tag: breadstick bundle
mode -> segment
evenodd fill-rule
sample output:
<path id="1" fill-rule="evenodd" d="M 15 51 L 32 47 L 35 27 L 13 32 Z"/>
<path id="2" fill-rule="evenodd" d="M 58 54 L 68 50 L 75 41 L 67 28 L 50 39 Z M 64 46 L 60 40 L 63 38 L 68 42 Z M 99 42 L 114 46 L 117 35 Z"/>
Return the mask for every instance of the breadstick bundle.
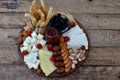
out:
<path id="1" fill-rule="evenodd" d="M 38 29 L 38 33 L 43 33 L 50 19 L 53 15 L 53 9 L 51 6 L 48 12 L 44 1 L 44 0 L 39 1 L 41 2 L 41 5 L 38 5 L 36 0 L 33 0 L 33 1 L 29 9 L 29 13 L 25 13 L 25 17 L 26 17 L 31 20 L 32 23 L 35 29 Z"/>

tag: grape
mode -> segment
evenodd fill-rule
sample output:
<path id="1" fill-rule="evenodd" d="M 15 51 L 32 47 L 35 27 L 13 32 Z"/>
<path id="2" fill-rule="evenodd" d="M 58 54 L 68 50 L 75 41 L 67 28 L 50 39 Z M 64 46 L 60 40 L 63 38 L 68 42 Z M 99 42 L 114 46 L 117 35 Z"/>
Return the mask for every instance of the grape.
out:
<path id="1" fill-rule="evenodd" d="M 50 20 L 48 24 L 49 27 L 53 27 L 56 28 L 61 34 L 61 31 L 67 28 L 68 27 L 69 27 L 68 21 L 69 22 L 67 18 L 65 16 L 65 18 L 59 13 L 55 15 L 50 19 Z"/>
<path id="2" fill-rule="evenodd" d="M 58 18 L 61 18 L 61 14 L 59 12 L 57 15 Z"/>

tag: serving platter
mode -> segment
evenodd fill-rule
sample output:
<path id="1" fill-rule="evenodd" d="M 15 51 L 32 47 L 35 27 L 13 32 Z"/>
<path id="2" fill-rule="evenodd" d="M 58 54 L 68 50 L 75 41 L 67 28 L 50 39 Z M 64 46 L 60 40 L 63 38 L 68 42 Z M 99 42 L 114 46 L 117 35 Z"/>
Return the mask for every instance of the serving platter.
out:
<path id="1" fill-rule="evenodd" d="M 66 76 L 78 70 L 79 67 L 83 65 L 86 61 L 88 57 L 89 53 L 89 47 L 88 50 L 87 49 L 85 55 L 86 59 L 77 64 L 75 69 L 74 70 L 72 69 L 71 68 L 70 72 L 66 73 L 58 74 L 55 72 L 49 75 L 48 77 L 59 77 Z M 22 64 L 26 65 L 27 68 L 27 66 L 24 62 L 24 57 L 21 55 L 20 46 L 21 45 L 19 41 L 18 40 L 17 46 L 18 44 L 18 54 L 20 55 L 20 59 L 22 63 Z M 88 45 L 90 48 L 90 44 L 88 35 L 86 30 L 84 26 L 79 22 L 75 19 L 77 23 L 80 27 L 81 28 L 82 28 L 87 37 L 88 41 Z M 35 69 L 31 69 L 31 72 L 33 72 L 41 76 L 44 76 L 45 78 L 45 74 L 41 73 L 38 73 Z M 24 30 L 25 29 L 22 29 L 19 34 L 21 34 Z M 19 36 L 18 39 L 20 38 Z"/>
<path id="2" fill-rule="evenodd" d="M 44 0 L 41 0 L 41 6 L 37 4 L 36 0 L 33 0 L 32 4 L 31 4 L 29 13 L 25 13 L 25 17 L 29 18 L 31 20 L 27 22 L 25 27 L 23 27 L 23 28 L 19 34 L 18 39 L 18 52 L 21 58 L 21 62 L 28 67 L 31 71 L 36 73 L 39 75 L 49 77 L 60 77 L 68 75 L 72 73 L 73 72 L 77 71 L 79 67 L 83 65 L 85 62 L 88 56 L 89 51 L 89 47 L 90 45 L 88 36 L 87 31 L 86 31 L 84 26 L 78 21 L 69 13 L 61 12 L 54 12 L 52 7 L 50 7 L 49 11 L 47 11 L 46 6 L 44 2 Z"/>

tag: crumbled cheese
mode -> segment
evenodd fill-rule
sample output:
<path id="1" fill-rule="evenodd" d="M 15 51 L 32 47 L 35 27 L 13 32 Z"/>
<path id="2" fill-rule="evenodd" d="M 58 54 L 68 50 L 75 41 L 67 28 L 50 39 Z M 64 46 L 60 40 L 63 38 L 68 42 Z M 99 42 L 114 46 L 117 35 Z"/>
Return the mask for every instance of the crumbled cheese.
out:
<path id="1" fill-rule="evenodd" d="M 43 38 L 43 35 L 42 34 L 38 34 L 37 36 L 37 33 L 33 31 L 31 34 L 31 36 L 32 37 L 28 36 L 23 43 L 23 47 L 21 47 L 21 52 L 24 52 L 22 51 L 26 50 L 30 53 L 31 52 L 39 51 L 38 50 L 36 47 L 38 43 L 39 45 L 39 43 L 43 45 L 41 46 L 45 46 L 46 42 Z"/>
<path id="2" fill-rule="evenodd" d="M 40 60 L 37 59 L 38 54 L 37 53 L 36 51 L 35 53 L 31 53 L 29 54 L 24 56 L 24 61 L 26 65 L 27 63 L 28 68 L 31 69 L 31 68 L 38 69 L 39 63 L 40 65 Z"/>

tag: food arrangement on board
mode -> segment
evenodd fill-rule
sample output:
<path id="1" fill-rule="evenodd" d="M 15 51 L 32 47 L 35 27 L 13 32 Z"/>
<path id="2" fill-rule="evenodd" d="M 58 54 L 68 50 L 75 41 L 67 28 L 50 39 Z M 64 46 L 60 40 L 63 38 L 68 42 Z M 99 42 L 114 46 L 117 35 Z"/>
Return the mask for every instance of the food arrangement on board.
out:
<path id="1" fill-rule="evenodd" d="M 29 10 L 29 13 L 25 13 L 25 17 L 29 19 L 31 19 L 23 29 L 19 35 L 18 42 L 19 46 L 18 46 L 20 54 L 23 56 L 24 62 L 27 66 L 29 69 L 33 70 L 37 73 L 46 76 L 63 76 L 68 74 L 75 70 L 82 62 L 86 59 L 88 50 L 88 39 L 85 32 L 83 30 L 76 21 L 71 14 L 62 12 L 54 12 L 52 7 L 49 8 L 49 11 L 47 11 L 46 4 L 45 6 L 44 0 L 41 0 L 41 5 L 38 5 L 36 1 L 37 0 L 33 0 Z"/>

